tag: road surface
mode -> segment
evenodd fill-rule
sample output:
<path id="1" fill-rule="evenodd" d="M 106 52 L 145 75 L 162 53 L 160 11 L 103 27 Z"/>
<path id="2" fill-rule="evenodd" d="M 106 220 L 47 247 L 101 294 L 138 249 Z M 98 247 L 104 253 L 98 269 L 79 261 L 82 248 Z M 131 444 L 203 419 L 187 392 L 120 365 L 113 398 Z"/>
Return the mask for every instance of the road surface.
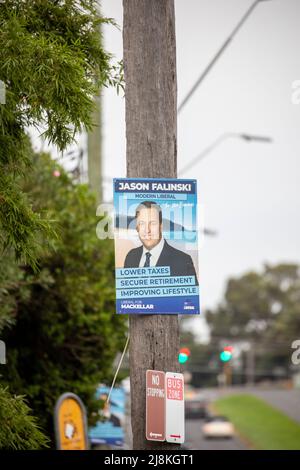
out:
<path id="1" fill-rule="evenodd" d="M 204 422 L 203 420 L 193 419 L 195 420 L 186 420 L 186 440 L 184 445 L 187 449 L 192 450 L 245 450 L 246 448 L 244 444 L 236 437 L 231 439 L 204 439 L 201 432 L 201 429 Z"/>

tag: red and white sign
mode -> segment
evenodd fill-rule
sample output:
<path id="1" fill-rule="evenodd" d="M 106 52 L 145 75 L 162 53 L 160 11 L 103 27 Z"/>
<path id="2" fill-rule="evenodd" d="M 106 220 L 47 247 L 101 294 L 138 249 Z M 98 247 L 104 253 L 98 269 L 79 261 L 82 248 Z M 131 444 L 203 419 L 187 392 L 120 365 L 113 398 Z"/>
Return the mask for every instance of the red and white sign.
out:
<path id="1" fill-rule="evenodd" d="M 166 379 L 167 393 L 167 398 L 171 400 L 183 400 L 183 379 L 170 376 Z"/>
<path id="2" fill-rule="evenodd" d="M 184 424 L 184 379 L 183 374 L 177 373 L 167 372 L 165 376 L 166 388 L 166 441 L 172 443 L 183 443 L 185 435 Z"/>
<path id="3" fill-rule="evenodd" d="M 147 370 L 146 373 L 146 439 L 153 441 L 165 441 L 165 373 L 161 371 Z"/>

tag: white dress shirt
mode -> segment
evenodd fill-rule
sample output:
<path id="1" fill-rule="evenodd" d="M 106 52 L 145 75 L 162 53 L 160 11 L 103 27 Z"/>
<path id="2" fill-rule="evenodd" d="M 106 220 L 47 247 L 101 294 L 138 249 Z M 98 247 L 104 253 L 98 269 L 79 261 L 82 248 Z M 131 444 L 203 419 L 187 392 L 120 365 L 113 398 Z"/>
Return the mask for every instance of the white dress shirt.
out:
<path id="1" fill-rule="evenodd" d="M 156 266 L 156 264 L 160 256 L 164 246 L 165 241 L 163 237 L 162 237 L 159 243 L 154 247 L 150 250 L 149 250 L 143 246 L 143 252 L 140 260 L 139 267 L 143 267 L 146 261 L 146 253 L 151 253 L 150 262 L 150 267 Z"/>

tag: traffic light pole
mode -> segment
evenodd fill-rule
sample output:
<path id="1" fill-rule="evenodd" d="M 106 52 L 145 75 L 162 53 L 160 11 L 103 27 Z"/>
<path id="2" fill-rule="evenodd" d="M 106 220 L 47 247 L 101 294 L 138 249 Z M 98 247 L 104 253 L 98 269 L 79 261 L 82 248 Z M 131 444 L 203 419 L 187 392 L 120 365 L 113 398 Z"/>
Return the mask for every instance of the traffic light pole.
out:
<path id="1" fill-rule="evenodd" d="M 177 92 L 174 0 L 123 0 L 124 16 L 123 42 L 124 46 L 124 66 L 126 89 L 125 95 L 126 109 L 127 177 L 160 178 L 175 178 L 177 174 Z M 146 369 L 180 372 L 177 358 L 179 349 L 179 328 L 177 315 L 163 315 L 130 315 L 130 370 L 131 392 L 131 419 L 134 449 L 176 449 L 176 445 L 147 441 L 145 437 Z"/>
<path id="2" fill-rule="evenodd" d="M 225 385 L 226 387 L 230 387 L 232 384 L 232 367 L 230 363 L 229 362 L 225 362 L 223 367 L 225 379 Z"/>

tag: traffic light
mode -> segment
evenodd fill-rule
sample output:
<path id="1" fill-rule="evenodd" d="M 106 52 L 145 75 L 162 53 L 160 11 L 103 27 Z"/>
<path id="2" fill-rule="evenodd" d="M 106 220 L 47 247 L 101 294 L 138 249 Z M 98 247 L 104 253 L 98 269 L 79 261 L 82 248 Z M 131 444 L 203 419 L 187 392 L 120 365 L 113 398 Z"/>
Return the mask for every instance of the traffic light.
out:
<path id="1" fill-rule="evenodd" d="M 180 364 L 184 364 L 189 358 L 190 354 L 190 350 L 187 348 L 181 348 L 179 352 L 178 359 L 178 360 Z"/>
<path id="2" fill-rule="evenodd" d="M 227 346 L 225 347 L 224 347 L 222 352 L 220 354 L 220 358 L 222 362 L 227 362 L 231 360 L 233 351 L 233 347 L 231 346 Z"/>

